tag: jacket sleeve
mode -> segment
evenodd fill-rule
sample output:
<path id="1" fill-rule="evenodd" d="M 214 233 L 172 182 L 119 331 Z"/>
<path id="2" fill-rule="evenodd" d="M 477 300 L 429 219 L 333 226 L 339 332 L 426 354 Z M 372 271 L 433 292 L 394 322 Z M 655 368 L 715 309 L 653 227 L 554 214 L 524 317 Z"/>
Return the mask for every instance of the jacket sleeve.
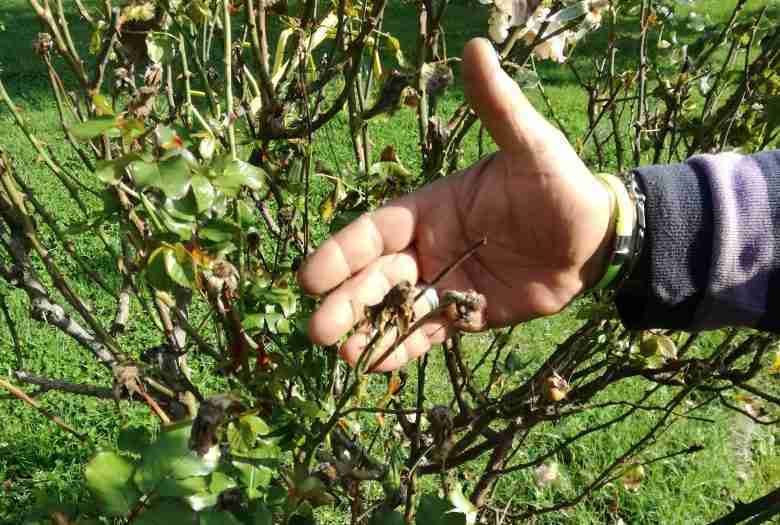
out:
<path id="1" fill-rule="evenodd" d="M 637 266 L 616 295 L 618 311 L 629 328 L 671 328 L 691 330 L 704 330 L 730 326 L 748 326 L 780 333 L 780 150 L 750 156 L 731 153 L 695 156 L 682 164 L 667 166 L 651 166 L 636 170 L 637 178 L 646 196 L 646 234 L 644 248 Z"/>

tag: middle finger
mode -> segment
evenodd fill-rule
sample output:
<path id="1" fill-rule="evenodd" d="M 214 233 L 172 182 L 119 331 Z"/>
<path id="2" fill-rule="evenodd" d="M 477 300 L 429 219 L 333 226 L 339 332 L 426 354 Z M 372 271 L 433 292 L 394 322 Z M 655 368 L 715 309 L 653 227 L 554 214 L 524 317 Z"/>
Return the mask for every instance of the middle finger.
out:
<path id="1" fill-rule="evenodd" d="M 364 317 L 365 307 L 379 304 L 391 289 L 402 281 L 417 282 L 419 273 L 416 253 L 410 249 L 396 254 L 382 256 L 341 285 L 326 297 L 310 320 L 309 329 L 310 338 L 317 344 L 326 345 L 334 344 Z"/>

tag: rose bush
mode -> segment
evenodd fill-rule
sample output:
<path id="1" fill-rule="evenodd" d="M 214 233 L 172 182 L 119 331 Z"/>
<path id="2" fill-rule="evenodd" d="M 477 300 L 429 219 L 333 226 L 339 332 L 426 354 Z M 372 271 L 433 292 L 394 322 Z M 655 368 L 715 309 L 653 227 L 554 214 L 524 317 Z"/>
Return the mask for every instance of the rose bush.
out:
<path id="1" fill-rule="evenodd" d="M 84 480 L 93 498 L 68 505 L 32 509 L 31 520 L 84 524 L 106 517 L 133 523 L 312 523 L 320 507 L 338 508 L 353 523 L 506 523 L 558 512 L 618 484 L 636 491 L 652 464 L 701 450 L 696 442 L 654 454 L 652 448 L 672 424 L 684 424 L 712 404 L 720 404 L 759 424 L 771 424 L 778 411 L 777 385 L 767 379 L 776 342 L 772 335 L 732 331 L 718 345 L 696 345 L 701 335 L 623 330 L 606 296 L 582 299 L 579 328 L 546 355 L 528 357 L 514 347 L 511 328 L 468 341 L 457 333 L 442 345 L 448 393 L 432 392 L 428 355 L 407 371 L 374 375 L 365 361 L 351 369 L 338 359 L 334 348 L 313 346 L 305 330 L 316 300 L 301 293 L 294 276 L 301 261 L 321 238 L 383 202 L 463 167 L 466 142 L 484 140 L 473 132 L 478 119 L 464 102 L 451 110 L 438 103 L 455 78 L 459 60 L 446 47 L 448 1 L 410 1 L 404 12 L 418 28 L 418 40 L 408 43 L 385 31 L 388 1 L 150 0 L 74 2 L 80 19 L 67 16 L 61 0 L 28 0 L 43 28 L 32 48 L 46 68 L 62 126 L 61 135 L 82 165 L 60 159 L 36 136 L 0 79 L 0 99 L 81 215 L 77 222 L 58 216 L 46 195 L 32 186 L 0 138 L 0 279 L 27 298 L 29 317 L 71 338 L 103 366 L 111 384 L 88 386 L 27 370 L 14 326 L 20 321 L 2 307 L 18 356 L 0 386 L 80 439 L 83 432 L 49 413 L 16 384 L 145 405 L 160 424 L 156 434 L 134 425 L 121 429 L 116 446 L 98 451 L 85 467 Z M 715 25 L 677 18 L 675 4 L 645 0 L 556 2 L 480 0 L 479 5 L 504 67 L 528 90 L 537 89 L 551 116 L 595 171 L 624 170 L 641 163 L 678 161 L 693 153 L 731 148 L 756 149 L 778 144 L 780 29 L 769 22 L 767 8 L 750 12 L 740 0 L 728 22 Z M 494 491 L 498 478 L 526 470 L 541 488 L 559 483 L 559 464 L 578 444 L 633 418 L 644 418 L 643 429 L 626 447 L 609 451 L 604 467 L 543 504 L 503 498 Z M 588 131 L 575 137 L 563 123 L 534 66 L 542 59 L 573 68 L 587 100 Z M 416 320 L 406 304 L 415 290 L 399 287 L 369 313 L 370 329 L 407 334 Z M 416 113 L 418 159 L 402 159 L 396 147 L 372 138 L 373 122 L 391 123 L 399 110 Z M 329 125 L 344 118 L 353 162 L 339 166 L 326 155 Z M 598 31 L 606 45 L 586 73 L 570 62 L 580 43 Z M 98 273 L 79 245 L 94 238 L 116 263 L 116 279 Z M 73 280 L 80 275 L 114 304 L 113 312 L 98 311 Z M 137 352 L 127 341 L 132 324 L 147 326 L 157 341 Z M 645 392 L 635 399 L 615 398 L 616 384 L 645 381 Z M 449 296 L 454 317 L 471 315 L 465 289 Z M 92 38 L 83 44 L 72 36 L 74 23 L 88 25 Z M 567 430 L 554 441 L 543 438 L 551 423 Z M 566 426 L 573 416 L 592 413 L 590 424 Z M 690 24 L 701 36 L 676 34 Z M 205 376 L 193 378 L 192 359 Z"/>

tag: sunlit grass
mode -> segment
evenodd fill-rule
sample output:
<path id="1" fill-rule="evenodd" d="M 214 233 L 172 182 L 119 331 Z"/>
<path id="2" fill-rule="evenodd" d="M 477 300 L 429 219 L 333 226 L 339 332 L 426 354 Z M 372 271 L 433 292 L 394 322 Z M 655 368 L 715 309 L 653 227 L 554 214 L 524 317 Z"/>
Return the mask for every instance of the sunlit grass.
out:
<path id="1" fill-rule="evenodd" d="M 752 477 L 742 484 L 735 480 L 729 442 L 732 415 L 714 409 L 704 414 L 718 423 L 680 422 L 664 439 L 656 451 L 657 455 L 697 442 L 707 448 L 695 456 L 661 463 L 649 470 L 648 478 L 637 493 L 630 493 L 615 484 L 574 510 L 542 517 L 537 523 L 586 524 L 611 523 L 619 513 L 627 523 L 693 524 L 705 522 L 728 510 L 730 496 L 750 500 L 780 482 L 780 456 L 769 438 L 774 429 L 758 430 L 756 465 Z M 0 483 L 0 522 L 19 523 L 25 510 L 41 495 L 70 501 L 84 494 L 80 481 L 82 465 L 96 447 L 111 447 L 119 424 L 130 421 L 152 426 L 154 420 L 140 405 L 121 403 L 119 419 L 113 402 L 48 394 L 41 399 L 45 406 L 90 435 L 91 444 L 80 444 L 16 401 L 0 400 Z M 2 0 L 0 19 L 8 29 L 0 34 L 0 74 L 32 129 L 69 166 L 90 182 L 92 176 L 79 167 L 78 160 L 61 139 L 57 115 L 42 66 L 30 50 L 39 26 L 23 0 Z M 563 481 L 559 488 L 538 489 L 527 471 L 504 477 L 497 485 L 498 501 L 551 503 L 580 489 L 613 457 L 614 451 L 627 447 L 650 423 L 650 419 L 630 422 L 578 444 L 570 455 L 560 458 Z M 26 299 L 18 292 L 10 292 L 0 284 L 0 294 L 7 294 L 23 346 L 25 365 L 37 373 L 84 383 L 108 384 L 108 372 L 93 363 L 82 349 L 60 334 L 28 319 Z M 62 221 L 74 222 L 80 219 L 79 212 L 12 123 L 9 112 L 0 107 L 0 144 L 12 155 L 22 176 L 46 197 L 46 203 Z M 540 63 L 538 70 L 559 117 L 572 136 L 579 136 L 586 130 L 585 95 L 576 85 L 571 72 L 562 66 Z M 407 167 L 419 167 L 416 116 L 411 109 L 402 109 L 393 119 L 379 118 L 369 124 L 376 154 L 386 145 L 393 145 Z M 528 323 L 516 331 L 513 343 L 535 361 L 541 361 L 579 322 L 571 309 L 561 315 Z M 482 33 L 485 18 L 475 2 L 453 2 L 446 22 L 449 54 L 458 57 L 466 40 Z M 338 119 L 319 135 L 330 146 L 317 145 L 322 161 L 353 171 L 345 119 Z M 530 457 L 587 424 L 589 416 L 570 418 L 564 425 L 548 424 L 523 453 Z M 384 29 L 396 34 L 404 43 L 414 43 L 416 24 L 408 6 L 393 4 Z M 84 234 L 78 249 L 107 278 L 116 279 L 115 263 L 96 239 Z M 429 379 L 431 404 L 449 399 L 450 390 L 440 351 L 432 353 Z M 158 342 L 155 333 L 139 321 L 124 340 L 131 355 Z M 110 301 L 87 280 L 76 278 L 77 289 L 92 301 L 100 318 L 110 318 Z M 0 321 L 0 375 L 16 361 L 6 326 Z M 730 2 L 702 0 L 692 7 L 716 20 L 728 15 Z M 462 87 L 458 78 L 439 106 L 445 115 L 463 101 Z M 638 380 L 619 384 L 606 394 L 612 397 L 633 397 L 647 386 Z M 476 128 L 465 145 L 465 161 L 472 162 L 477 157 Z M 474 336 L 465 343 L 475 361 L 487 336 Z M 604 44 L 603 36 L 596 35 L 582 44 L 595 57 Z M 337 523 L 344 517 L 339 511 L 327 511 L 327 523 Z M 538 108 L 544 108 L 534 90 L 527 93 Z M 83 29 L 74 36 L 83 43 L 89 36 Z M 589 60 L 582 57 L 575 65 L 587 69 Z M 748 8 L 758 8 L 763 2 L 752 0 Z M 200 362 L 193 362 L 197 381 Z M 415 377 L 415 365 L 410 366 L 410 379 Z M 66 268 L 74 276 L 75 268 Z"/>

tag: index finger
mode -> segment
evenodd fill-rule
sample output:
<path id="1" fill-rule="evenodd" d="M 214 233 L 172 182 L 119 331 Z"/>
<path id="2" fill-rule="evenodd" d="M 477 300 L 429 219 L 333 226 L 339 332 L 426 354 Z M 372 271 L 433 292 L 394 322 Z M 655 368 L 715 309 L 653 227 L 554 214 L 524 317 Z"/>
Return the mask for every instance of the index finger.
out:
<path id="1" fill-rule="evenodd" d="M 328 239 L 311 255 L 307 258 L 298 273 L 299 283 L 306 292 L 313 294 L 322 294 L 334 288 L 381 256 L 402 251 L 410 245 L 413 240 L 418 214 L 417 197 L 413 194 L 392 202 L 373 212 L 366 213 Z"/>

